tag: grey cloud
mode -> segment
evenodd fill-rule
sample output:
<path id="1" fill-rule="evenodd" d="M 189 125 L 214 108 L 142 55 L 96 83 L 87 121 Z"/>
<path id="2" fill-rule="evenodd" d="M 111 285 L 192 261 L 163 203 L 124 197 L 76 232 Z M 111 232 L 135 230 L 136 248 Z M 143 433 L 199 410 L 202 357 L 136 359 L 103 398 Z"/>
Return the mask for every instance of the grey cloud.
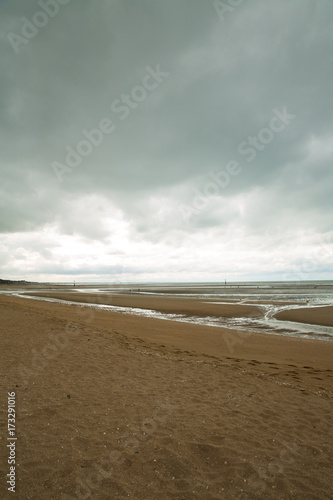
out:
<path id="1" fill-rule="evenodd" d="M 325 234 L 331 231 L 332 152 L 329 148 L 333 132 L 331 105 L 333 4 L 327 1 L 296 0 L 288 3 L 250 1 L 243 3 L 221 21 L 210 2 L 202 0 L 158 0 L 97 2 L 71 0 L 15 54 L 8 37 L 9 32 L 21 33 L 23 16 L 31 21 L 40 7 L 38 2 L 0 2 L 2 82 L 0 86 L 0 148 L 1 231 L 5 234 L 29 233 L 53 224 L 64 237 L 73 235 L 110 245 L 122 223 L 132 241 L 153 244 L 165 242 L 167 248 L 188 247 L 190 235 L 204 235 L 209 231 L 222 241 L 235 228 L 242 228 L 244 238 L 262 236 L 268 244 L 277 244 L 272 225 L 283 242 L 288 243 L 286 226 Z M 52 162 L 66 163 L 67 147 L 75 149 L 84 138 L 82 131 L 96 129 L 103 118 L 111 119 L 116 130 L 104 136 L 103 141 L 59 182 L 52 168 Z M 196 189 L 203 193 L 211 171 L 224 170 L 230 160 L 237 161 L 243 171 L 211 197 L 206 208 L 196 211 L 188 218 L 182 217 L 180 206 L 192 208 Z M 157 68 L 170 74 L 133 109 L 129 107 L 126 119 L 110 105 L 142 84 L 148 67 Z M 274 108 L 281 110 L 285 107 L 295 118 L 250 160 L 244 144 L 270 125 Z"/>

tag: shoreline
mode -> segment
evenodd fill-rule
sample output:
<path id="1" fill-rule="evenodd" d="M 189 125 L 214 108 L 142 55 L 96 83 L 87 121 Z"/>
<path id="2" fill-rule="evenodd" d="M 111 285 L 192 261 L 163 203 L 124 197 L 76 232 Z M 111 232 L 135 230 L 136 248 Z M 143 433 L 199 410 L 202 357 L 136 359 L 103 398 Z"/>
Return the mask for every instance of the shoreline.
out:
<path id="1" fill-rule="evenodd" d="M 0 296 L 0 303 L 5 302 L 44 314 L 50 314 L 60 318 L 67 323 L 73 322 L 84 329 L 92 323 L 99 329 L 110 333 L 116 332 L 119 337 L 131 342 L 138 347 L 142 346 L 163 355 L 180 355 L 191 358 L 195 357 L 202 361 L 231 363 L 248 370 L 263 370 L 272 377 L 275 372 L 273 365 L 279 365 L 284 368 L 280 371 L 284 382 L 293 382 L 299 378 L 294 372 L 296 368 L 302 372 L 311 386 L 321 386 L 320 382 L 315 384 L 314 369 L 328 373 L 328 381 L 331 382 L 330 370 L 333 370 L 333 343 L 318 339 L 303 338 L 241 330 L 230 328 L 210 326 L 143 316 L 131 315 L 95 308 L 85 308 L 78 305 L 44 301 L 38 299 L 4 296 Z M 237 305 L 237 310 L 243 306 Z M 333 390 L 331 383 L 329 390 Z"/>
<path id="2" fill-rule="evenodd" d="M 23 295 L 49 300 L 59 300 L 99 307 L 108 306 L 113 313 L 112 308 L 119 309 L 119 313 L 140 315 L 148 317 L 153 316 L 169 321 L 176 321 L 241 331 L 245 332 L 262 333 L 287 337 L 322 340 L 326 342 L 333 342 L 333 306 L 328 305 L 324 306 L 312 305 L 285 301 L 281 302 L 271 301 L 260 302 L 254 301 L 242 301 L 208 300 L 204 298 L 176 298 L 172 296 L 150 296 L 137 294 L 103 293 L 92 293 L 84 291 L 58 292 L 48 290 L 44 292 L 27 292 Z"/>

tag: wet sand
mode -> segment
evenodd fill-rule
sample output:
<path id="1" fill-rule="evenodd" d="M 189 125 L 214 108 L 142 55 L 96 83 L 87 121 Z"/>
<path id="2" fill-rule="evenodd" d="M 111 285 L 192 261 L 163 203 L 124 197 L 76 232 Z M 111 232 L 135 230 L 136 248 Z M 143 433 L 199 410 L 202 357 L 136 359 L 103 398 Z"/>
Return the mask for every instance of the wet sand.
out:
<path id="1" fill-rule="evenodd" d="M 215 300 L 210 303 L 205 299 L 194 299 L 150 296 L 144 295 L 119 294 L 85 293 L 76 292 L 72 293 L 66 292 L 51 292 L 49 293 L 29 293 L 29 295 L 35 296 L 46 297 L 84 303 L 136 308 L 151 309 L 162 313 L 181 314 L 189 316 L 196 316 L 203 317 L 210 316 L 219 317 L 222 315 L 227 318 L 236 317 L 262 317 L 264 312 L 256 305 L 244 305 L 232 303 L 228 304 L 217 304 Z"/>
<path id="2" fill-rule="evenodd" d="M 281 320 L 293 321 L 303 323 L 313 324 L 325 326 L 333 326 L 333 306 L 327 306 L 323 307 L 307 308 L 302 308 L 290 310 L 283 311 L 276 314 L 274 318 Z"/>
<path id="3" fill-rule="evenodd" d="M 17 404 L 17 499 L 38 499 L 92 498 L 101 499 L 241 499 L 328 499 L 333 495 L 332 450 L 333 343 L 251 333 L 122 314 L 16 297 L 0 296 L 2 391 L 2 409 L 7 404 L 7 391 L 15 391 Z M 2 412 L 1 465 L 2 478 L 8 473 L 6 439 L 7 414 Z M 12 494 L 2 490 L 1 498 L 13 498 Z"/>

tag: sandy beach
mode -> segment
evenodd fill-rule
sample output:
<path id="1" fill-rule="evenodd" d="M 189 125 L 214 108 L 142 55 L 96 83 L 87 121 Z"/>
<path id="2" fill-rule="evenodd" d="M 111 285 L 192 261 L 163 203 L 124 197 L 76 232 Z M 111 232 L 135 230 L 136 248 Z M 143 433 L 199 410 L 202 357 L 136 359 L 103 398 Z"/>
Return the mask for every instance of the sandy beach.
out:
<path id="1" fill-rule="evenodd" d="M 8 492 L 5 477 L 8 472 L 7 421 L 7 392 L 15 392 L 16 410 L 16 498 L 22 499 L 169 499 L 333 499 L 332 450 L 333 343 L 269 335 L 161 320 L 81 307 L 1 295 L 0 299 L 2 415 L 1 422 L 1 499 L 13 498 L 13 493 Z M 112 295 L 112 304 L 151 308 L 161 311 L 204 314 L 244 315 L 244 306 L 248 315 L 262 314 L 256 306 L 205 304 L 199 300 Z M 324 321 L 329 311 L 318 309 L 316 321 Z M 88 294 L 76 294 L 81 299 L 89 300 Z M 307 322 L 306 309 L 303 318 Z"/>

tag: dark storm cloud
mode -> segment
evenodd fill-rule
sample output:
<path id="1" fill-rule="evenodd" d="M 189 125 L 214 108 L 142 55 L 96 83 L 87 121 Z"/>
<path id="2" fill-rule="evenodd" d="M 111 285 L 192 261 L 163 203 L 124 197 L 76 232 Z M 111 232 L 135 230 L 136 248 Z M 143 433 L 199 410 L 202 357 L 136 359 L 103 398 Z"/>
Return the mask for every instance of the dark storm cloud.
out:
<path id="1" fill-rule="evenodd" d="M 256 0 L 243 3 L 220 19 L 212 2 L 204 0 L 140 1 L 101 1 L 96 3 L 76 0 L 28 2 L 0 2 L 2 82 L 0 86 L 1 125 L 0 148 L 1 232 L 6 233 L 41 231 L 48 226 L 57 227 L 60 235 L 74 235 L 107 242 L 124 227 L 129 241 L 165 244 L 167 250 L 182 245 L 186 248 L 195 232 L 204 241 L 208 233 L 213 241 L 229 237 L 235 227 L 241 228 L 244 238 L 264 237 L 268 246 L 277 244 L 272 226 L 282 239 L 288 225 L 301 231 L 326 235 L 331 232 L 332 139 L 331 98 L 333 5 L 328 1 L 261 2 Z M 214 174 L 225 171 L 229 161 L 237 162 L 240 170 L 225 186 L 207 187 Z M 293 115 L 278 133 L 271 123 L 277 113 Z M 82 154 L 82 141 L 93 142 L 87 155 Z M 64 166 L 64 170 L 56 175 L 54 163 Z M 103 122 L 108 132 L 96 132 Z"/>

